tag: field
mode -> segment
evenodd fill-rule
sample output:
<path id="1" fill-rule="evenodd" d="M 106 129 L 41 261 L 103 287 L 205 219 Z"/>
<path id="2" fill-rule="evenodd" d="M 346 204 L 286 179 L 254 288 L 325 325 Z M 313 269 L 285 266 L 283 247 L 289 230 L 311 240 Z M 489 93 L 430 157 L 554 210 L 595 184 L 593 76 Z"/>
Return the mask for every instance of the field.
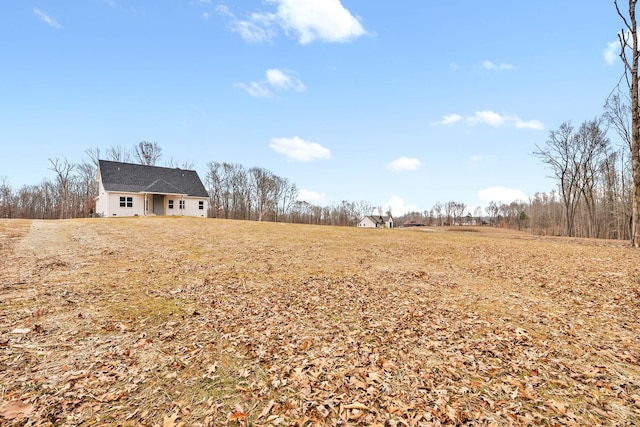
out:
<path id="1" fill-rule="evenodd" d="M 487 228 L 396 229 L 380 230 L 218 220 L 216 219 L 146 218 L 45 221 L 0 220 L 0 424 L 17 425 L 272 426 L 361 425 L 396 426 L 460 425 L 640 425 L 640 251 L 607 241 L 542 238 Z"/>

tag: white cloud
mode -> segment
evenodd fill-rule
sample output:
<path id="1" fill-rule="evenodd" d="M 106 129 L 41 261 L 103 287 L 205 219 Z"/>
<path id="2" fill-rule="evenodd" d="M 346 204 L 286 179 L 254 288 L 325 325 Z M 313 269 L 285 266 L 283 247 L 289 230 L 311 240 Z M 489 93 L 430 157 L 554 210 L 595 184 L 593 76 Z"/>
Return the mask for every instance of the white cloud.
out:
<path id="1" fill-rule="evenodd" d="M 325 204 L 327 200 L 327 197 L 325 193 L 320 193 L 314 192 L 309 190 L 301 189 L 298 194 L 297 201 L 305 201 L 314 204 Z"/>
<path id="2" fill-rule="evenodd" d="M 57 20 L 39 9 L 33 9 L 33 13 L 42 21 L 46 23 L 52 27 L 58 29 L 63 28 L 62 25 L 57 22 Z"/>
<path id="3" fill-rule="evenodd" d="M 629 31 L 626 31 L 626 33 L 620 32 L 617 33 L 618 37 L 617 41 L 608 42 L 606 47 L 603 51 L 603 58 L 607 65 L 612 65 L 616 62 L 616 58 L 619 57 L 621 50 L 620 38 L 622 37 L 626 44 L 626 47 L 632 49 L 633 45 L 633 40 Z"/>
<path id="4" fill-rule="evenodd" d="M 280 27 L 286 34 L 297 38 L 299 43 L 306 44 L 316 41 L 329 42 L 346 42 L 366 34 L 358 18 L 351 14 L 342 4 L 340 0 L 264 0 L 265 4 L 273 4 L 277 9 L 273 12 L 255 12 L 250 15 L 247 20 L 240 20 L 225 6 L 218 6 L 217 11 L 231 18 L 230 28 L 241 35 L 243 39 L 249 42 L 260 43 L 272 40 L 275 36 L 274 27 Z"/>
<path id="5" fill-rule="evenodd" d="M 263 98 L 271 97 L 272 93 L 269 89 L 264 83 L 256 82 L 251 82 L 247 83 L 236 83 L 235 86 L 244 90 L 250 95 L 254 97 Z"/>
<path id="6" fill-rule="evenodd" d="M 509 203 L 518 200 L 527 200 L 527 196 L 520 190 L 516 189 L 511 189 L 499 186 L 487 188 L 478 192 L 478 198 L 482 201 L 487 203 L 492 201 L 504 203 Z"/>
<path id="7" fill-rule="evenodd" d="M 400 157 L 392 162 L 386 166 L 387 169 L 394 172 L 406 171 L 410 171 L 419 169 L 421 164 L 419 160 L 415 158 Z"/>
<path id="8" fill-rule="evenodd" d="M 306 90 L 305 85 L 298 79 L 285 73 L 284 71 L 277 69 L 268 69 L 266 72 L 267 80 L 273 87 L 278 89 L 285 90 L 292 90 L 300 92 Z"/>
<path id="9" fill-rule="evenodd" d="M 499 114 L 492 111 L 480 111 L 475 113 L 475 115 L 467 118 L 467 122 L 472 125 L 480 123 L 489 125 L 493 127 L 499 127 L 505 125 L 506 121 L 504 117 Z"/>
<path id="10" fill-rule="evenodd" d="M 401 216 L 407 213 L 412 212 L 419 211 L 419 209 L 414 205 L 405 204 L 405 201 L 399 196 L 394 195 L 382 206 L 384 214 L 391 209 L 392 216 Z"/>
<path id="11" fill-rule="evenodd" d="M 606 63 L 609 65 L 613 65 L 620 49 L 620 41 L 615 41 L 613 42 L 609 42 L 603 52 L 603 56 Z"/>
<path id="12" fill-rule="evenodd" d="M 515 69 L 516 68 L 512 65 L 507 63 L 503 63 L 498 65 L 494 64 L 492 61 L 486 60 L 483 63 L 483 68 L 490 70 L 496 71 L 507 70 Z"/>
<path id="13" fill-rule="evenodd" d="M 330 150 L 317 143 L 304 140 L 296 136 L 292 138 L 276 138 L 272 139 L 269 147 L 277 152 L 285 155 L 290 160 L 306 162 L 316 159 L 329 159 L 331 156 Z"/>
<path id="14" fill-rule="evenodd" d="M 239 33 L 244 40 L 253 43 L 263 43 L 272 40 L 276 33 L 269 25 L 261 25 L 258 23 L 251 20 L 247 21 L 243 21 L 237 20 L 232 23 L 231 26 L 232 31 Z"/>
<path id="15" fill-rule="evenodd" d="M 245 41 L 253 43 L 262 43 L 270 41 L 275 36 L 275 32 L 271 27 L 270 21 L 265 14 L 253 13 L 249 18 L 249 20 L 240 20 L 231 12 L 227 6 L 223 5 L 217 5 L 214 10 L 219 14 L 227 17 L 231 20 L 229 27 L 233 32 L 237 32 Z"/>
<path id="16" fill-rule="evenodd" d="M 345 42 L 363 35 L 366 33 L 359 20 L 348 11 L 342 4 L 340 0 L 270 0 L 270 2 L 278 4 L 276 15 L 279 23 L 287 33 L 292 32 L 296 33 L 301 44 L 306 44 L 318 40 L 326 42 Z"/>
<path id="17" fill-rule="evenodd" d="M 469 161 L 476 163 L 481 161 L 485 159 L 485 156 L 481 155 L 473 155 L 469 157 Z"/>
<path id="18" fill-rule="evenodd" d="M 459 115 L 454 113 L 454 114 L 447 115 L 440 121 L 432 123 L 432 125 L 448 125 L 456 123 L 462 120 L 462 116 Z"/>
<path id="19" fill-rule="evenodd" d="M 491 110 L 477 111 L 473 116 L 466 117 L 464 120 L 468 125 L 472 125 L 485 124 L 496 128 L 505 126 L 514 127 L 520 129 L 544 130 L 544 124 L 538 120 L 530 120 L 526 121 L 517 116 L 507 115 L 502 115 Z M 432 125 L 448 125 L 457 123 L 463 120 L 462 116 L 455 114 L 444 116 L 443 120 L 437 122 L 433 122 Z"/>
<path id="20" fill-rule="evenodd" d="M 281 70 L 277 69 L 268 69 L 266 72 L 266 80 L 260 81 L 254 81 L 247 83 L 236 83 L 235 86 L 244 90 L 250 95 L 254 97 L 260 97 L 264 98 L 271 97 L 273 94 L 272 90 L 281 90 L 285 91 L 292 90 L 299 92 L 302 92 L 306 90 L 306 86 L 300 80 L 293 76 L 288 74 Z"/>
<path id="21" fill-rule="evenodd" d="M 514 116 L 512 119 L 516 128 L 523 129 L 544 130 L 544 126 L 542 122 L 538 120 L 534 120 L 524 121 L 519 118 L 520 117 Z"/>

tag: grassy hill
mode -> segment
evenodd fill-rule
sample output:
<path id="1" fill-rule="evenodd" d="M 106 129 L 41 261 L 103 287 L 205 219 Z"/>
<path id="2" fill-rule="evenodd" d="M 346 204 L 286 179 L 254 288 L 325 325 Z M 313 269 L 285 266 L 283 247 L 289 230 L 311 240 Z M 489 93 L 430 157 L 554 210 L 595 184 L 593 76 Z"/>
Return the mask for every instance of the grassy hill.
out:
<path id="1" fill-rule="evenodd" d="M 640 251 L 602 241 L 546 239 L 492 229 L 383 230 L 203 219 L 157 217 L 51 221 L 0 220 L 0 421 L 22 425 L 255 425 L 410 425 L 453 424 L 502 425 L 640 425 Z"/>

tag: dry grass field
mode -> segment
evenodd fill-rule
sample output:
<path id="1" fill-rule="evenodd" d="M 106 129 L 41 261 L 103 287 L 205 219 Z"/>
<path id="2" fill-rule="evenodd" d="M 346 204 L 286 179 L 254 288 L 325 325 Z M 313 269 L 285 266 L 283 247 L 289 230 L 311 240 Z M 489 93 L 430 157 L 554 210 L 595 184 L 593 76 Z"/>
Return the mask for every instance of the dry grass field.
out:
<path id="1" fill-rule="evenodd" d="M 13 425 L 273 426 L 584 425 L 640 425 L 640 252 L 619 244 L 597 241 L 542 238 L 490 229 L 378 230 L 184 218 L 101 219 L 53 221 L 0 220 L 0 424 Z"/>

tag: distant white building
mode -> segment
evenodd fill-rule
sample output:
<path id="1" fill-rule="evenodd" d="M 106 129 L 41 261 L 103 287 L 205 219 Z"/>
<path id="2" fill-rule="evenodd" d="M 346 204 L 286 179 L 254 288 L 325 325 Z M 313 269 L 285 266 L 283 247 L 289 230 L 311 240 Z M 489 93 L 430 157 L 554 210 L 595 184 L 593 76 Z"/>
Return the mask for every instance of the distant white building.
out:
<path id="1" fill-rule="evenodd" d="M 373 215 L 371 216 L 366 216 L 358 223 L 358 227 L 369 228 L 393 228 L 393 218 L 390 216 L 377 216 Z"/>

